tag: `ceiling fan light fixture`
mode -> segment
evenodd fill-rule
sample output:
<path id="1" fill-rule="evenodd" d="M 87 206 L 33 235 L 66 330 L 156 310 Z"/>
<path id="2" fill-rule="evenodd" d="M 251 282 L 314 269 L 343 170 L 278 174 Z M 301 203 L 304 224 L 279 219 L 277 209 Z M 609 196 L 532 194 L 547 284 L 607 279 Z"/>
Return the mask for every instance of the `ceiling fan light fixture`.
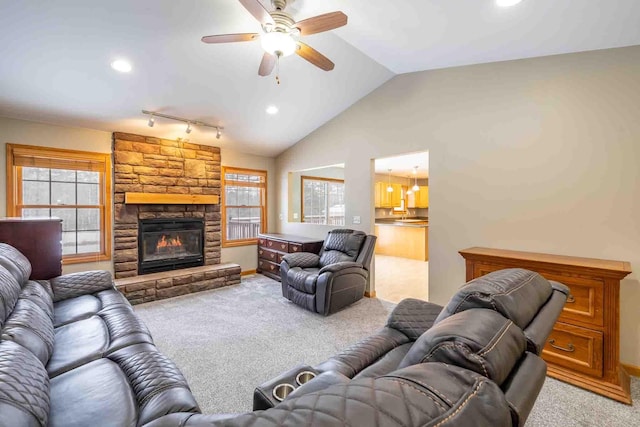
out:
<path id="1" fill-rule="evenodd" d="M 288 56 L 294 53 L 297 47 L 296 42 L 290 34 L 279 31 L 272 31 L 261 36 L 262 47 L 267 53 L 278 56 Z"/>

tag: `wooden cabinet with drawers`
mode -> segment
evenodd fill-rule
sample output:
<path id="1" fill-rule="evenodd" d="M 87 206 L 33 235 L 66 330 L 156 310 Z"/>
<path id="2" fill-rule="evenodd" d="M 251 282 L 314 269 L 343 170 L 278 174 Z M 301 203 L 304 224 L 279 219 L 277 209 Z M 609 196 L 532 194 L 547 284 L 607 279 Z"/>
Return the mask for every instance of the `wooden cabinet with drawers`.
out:
<path id="1" fill-rule="evenodd" d="M 263 274 L 276 280 L 280 281 L 280 264 L 284 255 L 289 253 L 306 252 L 319 253 L 323 243 L 323 240 L 291 235 L 275 233 L 258 234 L 258 263 L 257 272 Z"/>
<path id="2" fill-rule="evenodd" d="M 14 217 L 14 218 L 0 218 L 0 242 L 6 243 L 16 248 L 30 261 L 32 267 L 31 280 L 46 280 L 62 274 L 62 220 L 58 218 L 26 218 Z"/>
<path id="3" fill-rule="evenodd" d="M 466 261 L 466 279 L 471 280 L 493 271 L 508 268 L 523 268 L 538 272 L 547 279 L 560 282 L 569 287 L 570 291 L 565 306 L 548 339 L 541 356 L 548 364 L 548 375 L 561 380 L 631 405 L 630 378 L 620 363 L 619 352 L 620 343 L 619 332 L 619 297 L 620 281 L 631 272 L 630 264 L 626 262 L 564 256 L 475 247 L 459 251 Z"/>

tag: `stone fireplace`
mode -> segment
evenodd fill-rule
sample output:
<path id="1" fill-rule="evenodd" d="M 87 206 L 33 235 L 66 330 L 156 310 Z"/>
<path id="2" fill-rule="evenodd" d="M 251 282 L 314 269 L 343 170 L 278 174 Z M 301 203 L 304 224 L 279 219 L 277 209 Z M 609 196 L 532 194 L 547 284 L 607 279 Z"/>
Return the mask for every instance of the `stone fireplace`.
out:
<path id="1" fill-rule="evenodd" d="M 121 283 L 120 288 L 132 302 L 143 302 L 236 283 L 240 281 L 240 267 L 234 264 L 220 265 L 221 249 L 221 217 L 219 199 L 221 191 L 221 164 L 220 149 L 216 147 L 122 133 L 113 133 L 114 194 L 114 246 L 113 256 L 116 281 Z M 187 229 L 195 224 L 200 232 Z M 167 270 L 185 268 L 183 275 L 180 270 L 167 272 Z M 162 236 L 161 226 L 169 227 Z M 178 226 L 187 226 L 180 231 Z"/>

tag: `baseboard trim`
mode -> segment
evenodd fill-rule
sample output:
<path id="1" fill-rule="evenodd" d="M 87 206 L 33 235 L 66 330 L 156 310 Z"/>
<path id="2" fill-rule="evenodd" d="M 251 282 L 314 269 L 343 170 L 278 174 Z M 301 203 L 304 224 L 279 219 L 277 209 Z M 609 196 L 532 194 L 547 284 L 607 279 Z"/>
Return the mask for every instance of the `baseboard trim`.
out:
<path id="1" fill-rule="evenodd" d="M 241 272 L 241 276 L 251 275 L 256 274 L 256 269 L 252 269 L 254 270 L 249 270 L 243 271 Z"/>
<path id="2" fill-rule="evenodd" d="M 376 293 L 375 290 L 373 291 L 365 291 L 364 296 L 368 298 L 374 298 L 376 297 Z"/>
<path id="3" fill-rule="evenodd" d="M 623 367 L 631 376 L 640 377 L 640 367 L 638 366 L 630 365 L 626 364 L 622 364 Z"/>

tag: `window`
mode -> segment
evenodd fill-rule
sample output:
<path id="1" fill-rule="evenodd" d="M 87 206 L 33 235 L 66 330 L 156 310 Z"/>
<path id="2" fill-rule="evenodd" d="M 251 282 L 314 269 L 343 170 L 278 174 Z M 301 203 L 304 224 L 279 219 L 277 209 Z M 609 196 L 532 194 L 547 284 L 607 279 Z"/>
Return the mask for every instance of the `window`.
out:
<path id="1" fill-rule="evenodd" d="M 95 153 L 11 144 L 7 144 L 7 216 L 34 217 L 57 217 L 62 219 L 62 234 L 63 260 L 64 264 L 110 259 L 111 253 L 111 163 L 110 154 Z"/>
<path id="2" fill-rule="evenodd" d="M 330 225 L 345 225 L 344 181 L 342 180 L 316 177 L 302 176 L 302 221 L 308 223 Z"/>
<path id="3" fill-rule="evenodd" d="M 266 230 L 266 186 L 267 175 L 266 171 L 223 167 L 223 185 L 222 216 L 223 223 L 222 244 L 225 247 L 257 244 L 257 234 Z"/>

